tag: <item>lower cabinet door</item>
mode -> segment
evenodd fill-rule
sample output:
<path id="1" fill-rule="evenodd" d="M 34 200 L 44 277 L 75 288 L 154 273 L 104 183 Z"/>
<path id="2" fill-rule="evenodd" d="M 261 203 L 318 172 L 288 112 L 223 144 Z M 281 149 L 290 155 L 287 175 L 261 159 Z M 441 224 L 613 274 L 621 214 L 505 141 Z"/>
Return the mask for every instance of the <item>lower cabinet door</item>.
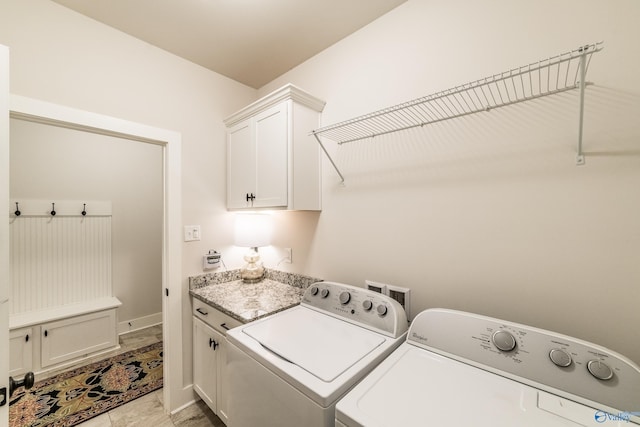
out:
<path id="1" fill-rule="evenodd" d="M 193 382 L 194 390 L 217 415 L 218 411 L 217 402 L 218 370 L 218 356 L 221 350 L 221 345 L 225 339 L 222 335 L 196 317 L 193 317 L 193 374 L 194 378 Z"/>
<path id="2" fill-rule="evenodd" d="M 41 367 L 43 368 L 84 356 L 100 350 L 115 346 L 117 341 L 115 309 L 73 317 L 43 324 L 41 328 Z"/>
<path id="3" fill-rule="evenodd" d="M 33 364 L 33 342 L 34 338 L 33 333 L 33 328 L 28 327 L 10 331 L 10 346 L 9 375 L 15 377 L 26 373 L 34 369 Z"/>

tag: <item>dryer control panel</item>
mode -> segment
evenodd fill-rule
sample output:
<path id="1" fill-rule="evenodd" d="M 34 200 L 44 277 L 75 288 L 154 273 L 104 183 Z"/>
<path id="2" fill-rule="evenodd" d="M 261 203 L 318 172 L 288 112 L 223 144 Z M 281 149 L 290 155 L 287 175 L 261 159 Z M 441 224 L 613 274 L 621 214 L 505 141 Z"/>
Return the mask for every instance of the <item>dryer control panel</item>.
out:
<path id="1" fill-rule="evenodd" d="M 305 292 L 301 305 L 311 308 L 360 326 L 376 331 L 393 338 L 398 338 L 408 330 L 408 324 L 406 314 L 402 306 L 395 300 L 385 295 L 366 289 L 340 283 L 323 281 L 312 284 Z"/>
<path id="2" fill-rule="evenodd" d="M 421 312 L 413 321 L 407 339 L 409 343 L 516 380 L 574 400 L 576 396 L 598 404 L 603 404 L 619 410 L 640 415 L 640 367 L 621 355 L 603 347 L 579 339 L 524 325 L 465 312 L 441 309 L 432 309 Z"/>

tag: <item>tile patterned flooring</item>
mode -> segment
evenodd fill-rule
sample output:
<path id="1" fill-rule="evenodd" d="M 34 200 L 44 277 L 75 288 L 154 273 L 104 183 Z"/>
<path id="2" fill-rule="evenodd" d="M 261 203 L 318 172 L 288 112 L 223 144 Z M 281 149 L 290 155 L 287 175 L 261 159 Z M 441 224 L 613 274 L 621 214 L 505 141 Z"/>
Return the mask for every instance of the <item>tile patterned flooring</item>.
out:
<path id="1" fill-rule="evenodd" d="M 224 427 L 225 425 L 202 401 L 198 401 L 188 407 L 173 415 L 165 414 L 163 406 L 163 391 L 160 389 L 98 416 L 78 425 L 82 427 L 126 427 L 130 426 L 147 427 Z M 95 361 L 134 349 L 142 347 L 162 340 L 162 327 L 160 325 L 125 334 L 120 336 L 120 342 L 121 348 L 117 351 L 98 357 Z M 72 369 L 72 366 L 65 369 Z"/>

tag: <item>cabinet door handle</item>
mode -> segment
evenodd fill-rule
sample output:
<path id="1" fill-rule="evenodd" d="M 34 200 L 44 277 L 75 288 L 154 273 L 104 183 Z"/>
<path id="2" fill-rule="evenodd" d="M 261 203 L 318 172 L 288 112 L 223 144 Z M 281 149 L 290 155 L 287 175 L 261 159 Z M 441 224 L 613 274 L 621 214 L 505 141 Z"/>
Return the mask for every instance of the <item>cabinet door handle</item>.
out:
<path id="1" fill-rule="evenodd" d="M 30 337 L 29 337 L 28 333 L 25 337 L 25 342 L 28 342 Z"/>
<path id="2" fill-rule="evenodd" d="M 226 330 L 230 330 L 230 328 L 225 324 L 227 323 L 224 323 L 220 324 L 221 327 Z"/>
<path id="3" fill-rule="evenodd" d="M 44 336 L 47 337 L 48 336 L 48 332 L 46 329 L 44 332 Z"/>
<path id="4" fill-rule="evenodd" d="M 196 311 L 205 316 L 209 315 L 207 314 L 209 313 L 205 311 L 200 308 L 197 308 Z"/>
<path id="5" fill-rule="evenodd" d="M 209 340 L 209 346 L 215 351 L 218 345 L 219 345 L 216 341 L 211 338 Z"/>
<path id="6" fill-rule="evenodd" d="M 256 197 L 253 193 L 246 193 L 246 200 L 248 203 L 251 199 L 252 203 L 253 201 Z"/>

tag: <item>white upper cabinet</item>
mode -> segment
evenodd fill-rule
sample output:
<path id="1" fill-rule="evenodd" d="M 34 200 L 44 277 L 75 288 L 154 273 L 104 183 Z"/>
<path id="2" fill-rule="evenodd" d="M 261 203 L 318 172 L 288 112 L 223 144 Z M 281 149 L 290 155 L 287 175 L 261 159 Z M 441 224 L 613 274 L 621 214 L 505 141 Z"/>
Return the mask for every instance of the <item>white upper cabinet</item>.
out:
<path id="1" fill-rule="evenodd" d="M 287 85 L 259 100 L 224 120 L 227 130 L 227 209 L 254 209 L 259 208 L 301 210 L 321 210 L 321 165 L 320 148 L 310 132 L 320 124 L 320 115 L 325 103 L 292 85 Z"/>

